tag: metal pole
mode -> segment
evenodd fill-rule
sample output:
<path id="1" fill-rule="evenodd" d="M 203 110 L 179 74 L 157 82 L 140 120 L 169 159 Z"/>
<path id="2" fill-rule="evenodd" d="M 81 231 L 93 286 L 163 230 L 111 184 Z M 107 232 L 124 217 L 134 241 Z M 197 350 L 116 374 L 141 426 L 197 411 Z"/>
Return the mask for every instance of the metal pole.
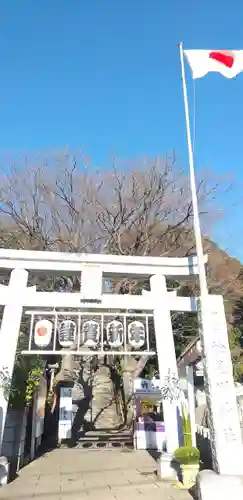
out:
<path id="1" fill-rule="evenodd" d="M 184 56 L 183 51 L 183 45 L 181 41 L 179 44 L 181 65 L 182 81 L 184 101 L 186 126 L 188 146 L 189 165 L 190 177 L 190 181 L 192 200 L 193 213 L 194 229 L 195 236 L 198 267 L 199 281 L 201 297 L 208 295 L 208 291 L 204 261 L 203 249 L 200 225 L 198 205 L 194 163 L 192 143 L 191 136 L 189 115 L 189 111 L 187 90 L 185 74 Z"/>

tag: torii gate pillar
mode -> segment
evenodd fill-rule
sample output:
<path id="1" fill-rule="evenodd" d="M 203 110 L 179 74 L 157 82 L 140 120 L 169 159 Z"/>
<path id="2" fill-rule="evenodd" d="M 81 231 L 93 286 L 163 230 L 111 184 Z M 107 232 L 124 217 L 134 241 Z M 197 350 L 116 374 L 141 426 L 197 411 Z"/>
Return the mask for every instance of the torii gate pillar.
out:
<path id="1" fill-rule="evenodd" d="M 21 303 L 21 297 L 25 294 L 28 280 L 28 272 L 23 269 L 16 269 L 12 270 L 8 287 L 9 299 L 8 303 L 5 305 L 1 325 L 1 336 L 0 340 L 1 344 L 0 353 L 0 374 L 2 381 L 0 391 L 0 408 L 1 412 L 0 421 L 0 447 L 2 447 L 3 434 L 5 425 L 9 396 L 9 391 L 11 384 L 14 366 L 20 327 L 23 307 Z M 6 288 L 3 284 L 0 286 Z"/>
<path id="2" fill-rule="evenodd" d="M 167 453 L 162 455 L 158 463 L 158 474 L 161 478 L 166 479 L 176 477 L 176 471 L 172 468 L 173 455 L 174 451 L 178 448 L 180 440 L 180 389 L 175 351 L 174 341 L 168 297 L 166 278 L 162 275 L 155 275 L 150 278 L 151 293 L 154 299 L 154 321 L 157 351 L 158 359 L 159 373 L 161 384 L 164 417 L 166 437 L 166 443 Z"/>

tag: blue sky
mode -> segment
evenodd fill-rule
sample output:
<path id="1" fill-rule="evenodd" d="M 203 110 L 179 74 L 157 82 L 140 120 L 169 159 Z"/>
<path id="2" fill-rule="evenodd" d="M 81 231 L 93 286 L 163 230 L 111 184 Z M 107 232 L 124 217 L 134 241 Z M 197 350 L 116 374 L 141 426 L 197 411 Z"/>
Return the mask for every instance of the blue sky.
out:
<path id="1" fill-rule="evenodd" d="M 1 0 L 0 11 L 0 152 L 32 151 L 60 147 L 81 148 L 96 162 L 104 164 L 111 155 L 129 158 L 140 156 L 153 156 L 175 150 L 179 164 L 187 169 L 187 151 L 179 59 L 178 42 L 183 41 L 186 48 L 243 49 L 242 27 L 243 5 L 239 0 L 233 0 L 229 3 L 216 0 L 95 0 Z M 243 204 L 242 186 L 243 182 L 243 74 L 231 81 L 215 74 L 211 74 L 196 82 L 196 167 L 210 169 L 216 177 L 233 181 L 233 190 L 219 200 L 226 210 L 225 221 L 218 224 L 214 232 L 216 242 L 243 261 L 241 212 Z M 190 75 L 187 70 L 189 96 L 192 110 L 192 85 Z"/>

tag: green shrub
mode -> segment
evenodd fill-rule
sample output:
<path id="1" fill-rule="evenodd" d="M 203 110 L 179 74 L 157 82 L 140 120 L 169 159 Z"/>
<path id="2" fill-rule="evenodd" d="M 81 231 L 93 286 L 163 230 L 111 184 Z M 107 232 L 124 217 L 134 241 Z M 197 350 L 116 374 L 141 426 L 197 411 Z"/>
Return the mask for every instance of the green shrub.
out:
<path id="1" fill-rule="evenodd" d="M 36 368 L 34 369 L 33 369 L 29 372 L 27 381 L 26 386 L 26 394 L 25 399 L 26 397 L 26 404 L 28 405 L 30 404 L 32 400 L 33 394 L 35 390 L 39 385 L 41 374 L 42 376 L 43 370 L 40 368 Z"/>
<path id="2" fill-rule="evenodd" d="M 187 465 L 191 464 L 195 464 L 199 463 L 200 459 L 200 452 L 197 448 L 193 447 L 184 446 L 175 450 L 174 454 L 174 458 L 181 464 Z"/>

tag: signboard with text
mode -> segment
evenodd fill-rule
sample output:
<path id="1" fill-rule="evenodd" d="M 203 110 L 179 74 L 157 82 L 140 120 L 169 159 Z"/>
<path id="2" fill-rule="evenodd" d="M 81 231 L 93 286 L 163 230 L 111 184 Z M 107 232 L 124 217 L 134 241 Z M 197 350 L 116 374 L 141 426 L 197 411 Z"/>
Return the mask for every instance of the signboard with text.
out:
<path id="1" fill-rule="evenodd" d="M 134 381 L 134 391 L 135 395 L 143 394 L 154 395 L 160 395 L 161 393 L 160 379 L 155 379 L 149 380 L 140 378 L 136 378 Z"/>

